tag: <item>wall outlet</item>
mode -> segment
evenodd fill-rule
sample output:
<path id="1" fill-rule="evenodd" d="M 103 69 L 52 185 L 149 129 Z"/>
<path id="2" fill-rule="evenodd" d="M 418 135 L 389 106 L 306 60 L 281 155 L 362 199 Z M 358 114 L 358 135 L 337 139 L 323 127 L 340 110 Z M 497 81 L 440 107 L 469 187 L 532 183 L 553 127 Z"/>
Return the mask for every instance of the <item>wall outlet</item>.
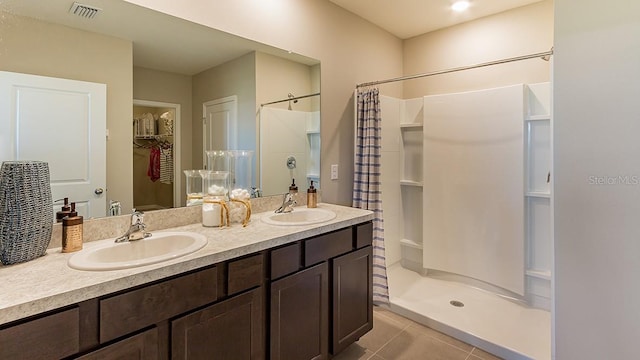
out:
<path id="1" fill-rule="evenodd" d="M 332 164 L 331 167 L 331 172 L 330 179 L 333 180 L 337 180 L 338 178 L 338 164 Z"/>

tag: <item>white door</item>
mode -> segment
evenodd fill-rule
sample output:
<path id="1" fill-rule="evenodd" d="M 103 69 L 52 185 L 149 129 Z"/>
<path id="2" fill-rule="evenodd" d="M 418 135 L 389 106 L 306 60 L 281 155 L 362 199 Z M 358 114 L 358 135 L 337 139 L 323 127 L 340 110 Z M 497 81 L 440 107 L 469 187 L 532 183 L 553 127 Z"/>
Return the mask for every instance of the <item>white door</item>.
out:
<path id="1" fill-rule="evenodd" d="M 206 151 L 211 150 L 237 150 L 237 95 L 210 101 L 203 103 L 203 168 L 206 169 L 207 161 Z"/>
<path id="2" fill-rule="evenodd" d="M 86 217 L 102 217 L 106 215 L 106 134 L 106 85 L 80 81 L 0 71 L 0 161 L 13 160 L 39 160 L 48 162 L 50 174 L 52 195 L 56 212 L 63 202 L 54 200 L 68 197 L 71 202 L 75 202 L 78 213 Z"/>

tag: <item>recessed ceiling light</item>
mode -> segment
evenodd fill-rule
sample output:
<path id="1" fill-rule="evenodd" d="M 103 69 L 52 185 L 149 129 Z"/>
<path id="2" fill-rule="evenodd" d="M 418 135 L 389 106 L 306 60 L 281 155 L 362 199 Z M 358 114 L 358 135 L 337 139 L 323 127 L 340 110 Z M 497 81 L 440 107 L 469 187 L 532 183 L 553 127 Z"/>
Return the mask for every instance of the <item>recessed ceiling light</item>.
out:
<path id="1" fill-rule="evenodd" d="M 457 1 L 451 5 L 452 10 L 459 12 L 463 11 L 469 8 L 470 4 L 469 1 L 463 1 Z"/>

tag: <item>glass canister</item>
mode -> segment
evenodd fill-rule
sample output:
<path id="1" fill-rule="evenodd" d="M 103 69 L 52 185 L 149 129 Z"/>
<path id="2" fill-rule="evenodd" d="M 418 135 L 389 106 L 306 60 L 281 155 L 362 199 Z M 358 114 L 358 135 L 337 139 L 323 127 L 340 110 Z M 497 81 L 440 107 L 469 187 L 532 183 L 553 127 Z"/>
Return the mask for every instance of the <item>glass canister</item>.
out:
<path id="1" fill-rule="evenodd" d="M 254 151 L 250 150 L 231 150 L 230 152 L 230 190 L 230 198 L 235 199 L 241 199 L 245 200 L 250 198 L 251 191 L 253 184 L 252 172 L 253 168 L 253 163 L 252 165 Z"/>
<path id="2" fill-rule="evenodd" d="M 227 171 L 199 170 L 199 173 L 202 179 L 203 193 L 206 196 L 212 196 L 221 197 L 225 199 L 227 198 L 229 185 L 228 186 L 229 178 L 229 172 Z"/>
<path id="3" fill-rule="evenodd" d="M 202 209 L 202 225 L 208 227 L 216 227 L 225 225 L 225 220 L 228 225 L 229 217 L 229 210 L 227 205 L 228 185 L 229 172 L 225 171 L 199 170 L 200 174 L 202 178 L 204 195 Z"/>
<path id="4" fill-rule="evenodd" d="M 248 225 L 251 215 L 251 205 L 250 200 L 253 183 L 253 178 L 252 174 L 253 166 L 252 161 L 254 152 L 250 150 L 231 150 L 230 155 L 231 183 L 230 188 L 231 190 L 229 196 L 231 201 L 229 205 L 230 211 L 230 221 L 233 223 L 242 223 L 243 227 Z"/>
<path id="5" fill-rule="evenodd" d="M 186 206 L 191 206 L 198 205 L 202 204 L 203 194 L 203 186 L 202 177 L 200 174 L 199 170 L 183 170 L 186 177 Z"/>
<path id="6" fill-rule="evenodd" d="M 230 155 L 229 151 L 225 150 L 206 150 L 207 158 L 207 169 L 214 171 L 223 171 L 230 172 Z"/>

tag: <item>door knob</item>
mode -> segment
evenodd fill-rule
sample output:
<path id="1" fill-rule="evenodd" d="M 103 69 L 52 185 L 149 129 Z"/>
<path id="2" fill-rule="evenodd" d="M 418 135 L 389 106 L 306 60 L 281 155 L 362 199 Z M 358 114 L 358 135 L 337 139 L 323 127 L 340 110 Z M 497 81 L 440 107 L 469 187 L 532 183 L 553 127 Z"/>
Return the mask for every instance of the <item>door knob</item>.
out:
<path id="1" fill-rule="evenodd" d="M 103 188 L 96 188 L 94 191 L 94 192 L 96 195 L 100 195 L 104 192 Z"/>

